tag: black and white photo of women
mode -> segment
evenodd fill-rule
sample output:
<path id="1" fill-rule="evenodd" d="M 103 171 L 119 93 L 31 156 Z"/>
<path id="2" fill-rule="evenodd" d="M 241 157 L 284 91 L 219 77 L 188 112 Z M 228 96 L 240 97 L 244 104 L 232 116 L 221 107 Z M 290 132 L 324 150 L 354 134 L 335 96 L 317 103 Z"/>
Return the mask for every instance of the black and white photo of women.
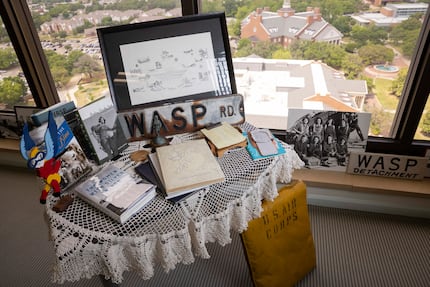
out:
<path id="1" fill-rule="evenodd" d="M 329 111 L 318 111 L 298 109 L 290 109 L 288 121 L 291 119 L 295 120 L 289 126 L 287 130 L 287 142 L 293 146 L 300 159 L 305 163 L 305 167 L 311 168 L 330 169 L 344 170 L 348 159 L 349 150 L 364 150 L 367 137 L 367 133 L 363 133 L 364 130 L 368 130 L 370 123 L 370 113 L 364 113 L 345 112 Z"/>
<path id="2" fill-rule="evenodd" d="M 308 135 L 306 134 L 304 134 L 300 136 L 299 135 L 294 145 L 294 149 L 298 155 L 301 160 L 305 163 L 305 167 L 309 167 L 308 154 L 308 145 L 309 147 L 308 139 Z"/>

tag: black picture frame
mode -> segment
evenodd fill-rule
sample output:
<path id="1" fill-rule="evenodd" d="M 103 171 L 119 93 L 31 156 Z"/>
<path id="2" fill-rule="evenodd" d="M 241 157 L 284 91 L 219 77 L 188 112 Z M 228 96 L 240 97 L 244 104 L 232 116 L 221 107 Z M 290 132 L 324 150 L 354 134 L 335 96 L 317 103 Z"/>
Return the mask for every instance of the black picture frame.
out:
<path id="1" fill-rule="evenodd" d="M 97 29 L 97 32 L 111 96 L 118 112 L 149 107 L 159 106 L 168 103 L 175 103 L 196 100 L 237 93 L 226 22 L 224 13 L 210 13 L 159 20 L 101 28 Z"/>

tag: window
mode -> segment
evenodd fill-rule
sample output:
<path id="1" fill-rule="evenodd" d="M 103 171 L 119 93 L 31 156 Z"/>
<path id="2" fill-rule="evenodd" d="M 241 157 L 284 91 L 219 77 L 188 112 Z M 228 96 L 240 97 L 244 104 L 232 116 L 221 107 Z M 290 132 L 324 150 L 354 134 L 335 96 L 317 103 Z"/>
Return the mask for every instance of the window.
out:
<path id="1" fill-rule="evenodd" d="M 415 50 L 411 47 L 410 63 L 408 71 L 404 76 L 405 80 L 398 103 L 390 110 L 392 123 L 385 134 L 380 135 L 370 138 L 368 144 L 368 150 L 375 152 L 408 153 L 412 155 L 423 155 L 425 150 L 429 145 L 425 127 L 429 120 L 428 96 L 430 92 L 430 85 L 425 76 L 430 74 L 430 36 L 429 8 L 424 16 L 418 19 L 422 22 L 421 29 L 414 32 L 419 34 Z M 61 94 L 57 92 L 59 72 L 50 68 L 51 63 L 42 51 L 54 48 L 46 47 L 45 36 L 39 36 L 34 24 L 40 19 L 36 17 L 32 18 L 26 1 L 0 0 L 2 17 L 9 35 L 14 35 L 11 39 L 16 51 L 36 105 L 42 107 L 48 106 L 60 100 Z M 236 1 L 182 0 L 181 5 L 177 3 L 175 7 L 180 7 L 183 15 L 196 13 L 200 10 L 204 12 L 225 10 L 228 19 L 229 31 L 232 41 L 236 40 L 240 32 L 240 21 L 258 8 L 262 8 L 261 13 L 283 9 L 282 13 L 306 12 L 309 5 L 306 1 L 286 1 L 281 5 L 267 1 L 267 7 L 264 7 L 264 2 L 258 2 L 262 7 L 253 7 L 254 1 Z M 365 19 L 358 20 L 356 26 L 349 23 L 354 19 L 334 14 L 338 7 L 328 7 L 337 1 L 322 2 L 320 7 L 312 7 L 314 16 L 304 19 L 309 24 L 322 18 L 336 25 L 337 29 L 351 33 L 352 25 L 357 39 L 370 31 L 382 39 L 377 24 L 365 29 L 358 24 L 367 23 Z M 334 53 L 322 60 L 335 60 L 339 48 L 346 43 L 338 39 L 336 33 L 326 33 L 332 35 L 326 39 L 327 43 L 337 43 L 330 46 Z M 360 11 L 366 11 L 368 6 L 363 6 L 362 1 L 351 0 L 352 5 L 343 5 L 342 13 L 351 12 L 352 6 L 359 6 Z M 361 53 L 359 46 L 349 45 L 350 62 L 353 66 L 356 55 Z M 274 36 L 285 40 L 275 43 L 279 45 L 291 46 L 295 44 L 296 40 L 277 34 Z M 266 112 L 261 118 L 265 119 L 265 125 L 270 128 L 276 121 Z M 299 77 L 291 77 L 290 81 L 291 89 L 301 85 Z M 277 52 L 280 58 L 291 58 L 288 49 L 282 49 Z M 303 33 L 304 37 L 312 38 L 315 43 L 320 32 Z M 289 33 L 299 33 L 301 28 L 295 25 L 287 29 Z M 102 1 L 82 1 L 83 5 L 89 6 Z M 62 17 L 72 17 L 72 11 L 63 11 Z M 104 18 L 104 23 L 115 24 L 113 19 Z M 71 43 L 71 49 L 64 46 L 55 48 L 69 49 L 69 54 L 75 49 Z M 134 1 L 138 3 L 149 3 L 153 5 L 158 1 Z M 264 96 L 265 101 L 271 101 L 270 92 Z M 304 50 L 305 46 L 299 46 L 296 51 Z M 350 68 L 349 73 L 354 74 L 354 66 Z M 63 37 L 64 33 L 57 32 L 59 38 Z M 246 44 L 239 41 L 238 46 L 242 47 Z M 404 35 L 401 31 L 397 31 L 398 35 Z M 109 1 L 110 4 L 118 1 Z M 256 43 L 255 48 L 260 48 Z M 372 81 L 366 81 L 371 85 Z M 33 5 L 37 2 L 32 0 Z"/>
<path id="2" fill-rule="evenodd" d="M 283 70 L 282 80 L 259 71 L 258 76 L 244 70 L 242 65 L 236 72 L 238 91 L 245 96 L 245 112 L 254 125 L 261 125 L 274 129 L 282 129 L 286 124 L 285 108 L 334 109 L 327 104 L 305 101 L 295 102 L 289 98 L 300 93 L 317 93 L 309 89 L 304 71 L 301 75 L 291 62 L 281 60 L 277 65 L 273 65 L 273 59 L 297 59 L 317 61 L 327 68 L 336 70 L 330 75 L 331 79 L 340 79 L 353 80 L 343 91 L 338 85 L 335 97 L 329 89 L 327 94 L 348 107 L 372 113 L 372 123 L 368 145 L 368 151 L 423 155 L 430 142 L 429 131 L 430 118 L 428 102 L 429 84 L 423 79 L 423 75 L 428 74 L 429 16 L 428 4 L 424 3 L 392 4 L 390 9 L 353 0 L 343 1 L 287 1 L 275 3 L 268 1 L 235 1 L 236 7 L 227 0 L 214 9 L 223 10 L 231 18 L 229 26 L 231 35 L 238 39 L 237 50 L 232 51 L 234 62 L 251 62 L 254 54 L 272 60 L 264 62 L 265 69 L 272 64 L 272 70 Z M 267 28 L 267 37 L 271 38 L 271 45 L 256 33 L 250 33 L 246 26 L 257 23 Z M 386 12 L 391 9 L 404 11 L 410 18 L 399 18 Z M 202 0 L 202 9 L 206 12 L 214 8 L 210 0 Z M 354 82 L 365 82 L 368 91 L 354 90 Z M 283 24 L 276 35 L 269 35 L 277 22 Z M 283 45 L 275 40 L 275 36 L 280 37 L 279 33 L 284 33 Z M 250 87 L 250 82 L 256 82 L 261 78 L 261 84 Z M 251 95 L 251 93 L 260 93 L 260 98 Z M 273 96 L 277 93 L 285 95 L 282 101 L 281 96 Z M 269 78 L 273 79 L 274 85 L 269 85 Z M 397 25 L 388 25 L 388 20 Z M 264 61 L 259 58 L 255 63 Z M 362 66 L 362 61 L 368 64 Z"/>

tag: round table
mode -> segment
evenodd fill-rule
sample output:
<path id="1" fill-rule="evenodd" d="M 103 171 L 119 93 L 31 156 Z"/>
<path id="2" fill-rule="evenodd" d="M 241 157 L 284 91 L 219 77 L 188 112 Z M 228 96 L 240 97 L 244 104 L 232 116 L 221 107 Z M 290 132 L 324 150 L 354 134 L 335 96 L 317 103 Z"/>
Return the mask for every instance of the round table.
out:
<path id="1" fill-rule="evenodd" d="M 218 159 L 226 178 L 224 182 L 211 185 L 194 193 L 189 197 L 175 204 L 167 200 L 160 194 L 148 203 L 144 208 L 123 224 L 118 223 L 97 209 L 76 197 L 66 211 L 59 213 L 53 212 L 52 207 L 59 198 L 48 196 L 46 207 L 51 235 L 54 245 L 56 256 L 53 272 L 53 282 L 58 283 L 101 275 L 115 283 L 121 283 L 125 271 L 134 270 L 144 279 L 153 277 L 155 264 L 160 263 L 166 271 L 173 270 L 178 263 L 191 264 L 195 257 L 210 258 L 205 243 L 217 242 L 223 246 L 231 241 L 230 232 L 234 230 L 240 232 L 246 230 L 248 222 L 260 215 L 262 199 L 273 200 L 278 194 L 277 183 L 287 183 L 291 181 L 293 170 L 303 167 L 303 163 L 293 149 L 286 145 L 286 153 L 275 157 L 253 160 L 245 148 L 233 149 Z M 117 165 L 134 176 L 139 176 L 133 172 L 136 165 L 128 156 L 133 152 L 142 148 L 142 143 L 132 142 L 119 160 L 107 163 Z M 199 133 L 176 135 L 173 142 L 195 139 Z M 254 128 L 245 124 L 247 130 Z"/>

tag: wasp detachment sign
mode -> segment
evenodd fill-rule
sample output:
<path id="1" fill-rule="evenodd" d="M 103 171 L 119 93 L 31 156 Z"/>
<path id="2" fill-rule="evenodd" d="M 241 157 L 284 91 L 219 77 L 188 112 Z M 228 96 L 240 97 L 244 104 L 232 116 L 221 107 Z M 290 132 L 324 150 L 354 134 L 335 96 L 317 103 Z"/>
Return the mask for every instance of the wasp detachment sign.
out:
<path id="1" fill-rule="evenodd" d="M 359 175 L 375 176 L 414 180 L 419 180 L 423 179 L 428 159 L 424 157 L 403 156 L 386 154 L 351 152 L 347 169 L 347 173 Z"/>

